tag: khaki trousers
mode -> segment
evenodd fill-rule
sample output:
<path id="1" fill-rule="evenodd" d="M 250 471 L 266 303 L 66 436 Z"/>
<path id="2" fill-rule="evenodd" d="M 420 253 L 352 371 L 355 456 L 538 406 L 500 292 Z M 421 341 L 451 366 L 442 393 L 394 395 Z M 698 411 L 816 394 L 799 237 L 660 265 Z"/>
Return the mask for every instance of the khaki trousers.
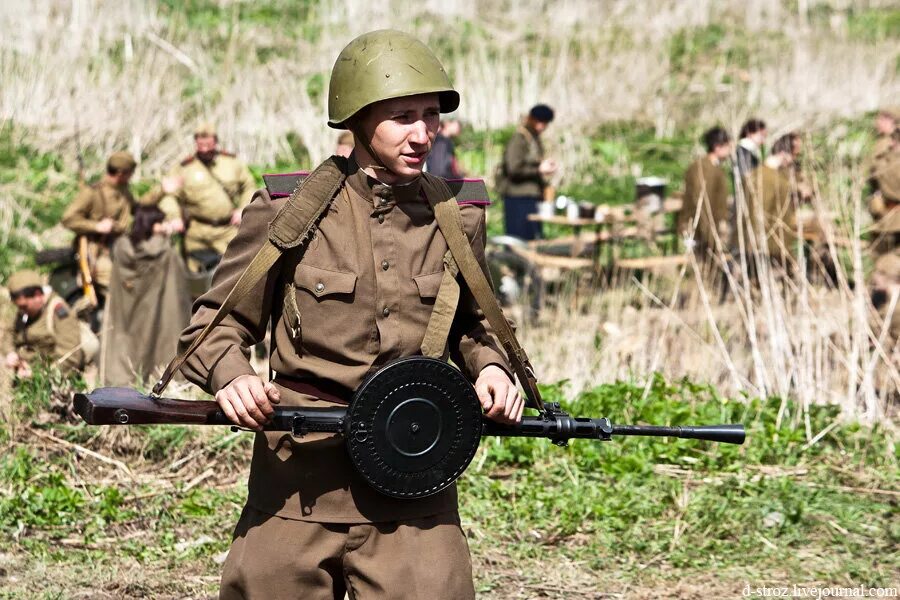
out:
<path id="1" fill-rule="evenodd" d="M 279 518 L 246 506 L 235 531 L 232 545 L 224 565 L 219 600 L 257 599 L 274 600 L 286 599 L 341 600 L 348 594 L 351 600 L 398 599 L 458 600 L 475 599 L 468 545 L 456 512 L 397 522 L 360 524 L 330 524 Z"/>

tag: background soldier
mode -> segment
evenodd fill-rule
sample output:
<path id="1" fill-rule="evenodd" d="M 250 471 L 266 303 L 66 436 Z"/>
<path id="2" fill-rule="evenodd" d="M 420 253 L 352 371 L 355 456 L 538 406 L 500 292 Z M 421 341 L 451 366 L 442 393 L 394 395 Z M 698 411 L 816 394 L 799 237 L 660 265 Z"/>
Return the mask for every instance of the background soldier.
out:
<path id="1" fill-rule="evenodd" d="M 84 236 L 88 241 L 87 248 L 88 258 L 94 283 L 104 289 L 108 287 L 111 273 L 110 248 L 115 239 L 126 231 L 130 224 L 135 200 L 128 185 L 137 165 L 134 157 L 129 152 L 116 152 L 109 157 L 106 167 L 106 173 L 98 183 L 89 187 L 83 187 L 63 215 L 62 222 L 64 226 L 71 230 L 78 236 Z"/>
<path id="2" fill-rule="evenodd" d="M 82 347 L 82 333 L 84 328 L 65 302 L 53 293 L 45 296 L 40 275 L 32 270 L 21 270 L 8 277 L 7 285 L 11 299 L 18 309 L 13 324 L 5 328 L 2 344 L 6 367 L 14 371 L 18 378 L 29 378 L 32 374 L 32 366 L 39 361 L 52 361 L 65 371 L 83 369 L 87 360 L 86 354 L 96 353 L 97 347 Z"/>
<path id="3" fill-rule="evenodd" d="M 354 147 L 354 142 L 353 135 L 349 132 L 342 132 L 338 137 L 334 155 L 345 157 L 345 158 L 350 156 Z"/>
<path id="4" fill-rule="evenodd" d="M 876 139 L 873 145 L 872 150 L 866 162 L 873 192 L 877 192 L 879 187 L 877 180 L 881 170 L 894 152 L 898 145 L 895 135 L 900 125 L 900 107 L 882 108 L 876 116 L 875 121 Z"/>
<path id="5" fill-rule="evenodd" d="M 869 205 L 870 211 L 877 221 L 872 229 L 873 235 L 871 250 L 876 257 L 895 252 L 900 246 L 900 190 L 900 152 L 894 152 L 889 158 L 883 161 L 877 180 L 879 190 L 873 195 Z"/>
<path id="6" fill-rule="evenodd" d="M 200 253 L 223 255 L 228 244 L 235 235 L 241 220 L 241 211 L 249 203 L 256 188 L 255 180 L 246 165 L 233 155 L 219 149 L 217 133 L 211 124 L 202 124 L 194 132 L 195 153 L 184 160 L 165 177 L 160 188 L 156 190 L 152 198 L 159 201 L 159 205 L 166 215 L 174 232 L 184 232 L 184 251 L 188 258 L 188 267 L 193 271 L 200 271 L 205 260 L 198 260 L 191 254 Z"/>
<path id="7" fill-rule="evenodd" d="M 762 163 L 762 148 L 767 136 L 767 127 L 765 122 L 755 117 L 747 120 L 741 128 L 738 138 L 735 163 L 740 178 L 744 178 Z"/>
<path id="8" fill-rule="evenodd" d="M 543 146 L 540 137 L 554 117 L 554 111 L 547 105 L 539 104 L 531 109 L 523 124 L 517 129 L 505 148 L 502 161 L 498 189 L 504 198 L 504 216 L 506 233 L 524 240 L 532 240 L 542 237 L 541 223 L 528 221 L 528 215 L 537 213 L 539 203 L 543 200 L 546 183 L 545 178 L 556 172 L 558 167 L 554 160 L 545 158 Z"/>
<path id="9" fill-rule="evenodd" d="M 435 138 L 433 148 L 427 159 L 427 171 L 437 176 L 449 179 L 461 179 L 464 175 L 459 166 L 457 161 L 453 139 L 457 137 L 461 131 L 461 124 L 459 120 L 454 118 L 449 118 L 441 121 L 439 132 Z"/>
<path id="10" fill-rule="evenodd" d="M 328 163 L 311 175 L 304 193 L 313 194 L 338 189 L 309 246 L 288 251 L 207 337 L 181 369 L 187 378 L 215 395 L 218 404 L 234 423 L 260 431 L 272 412 L 273 401 L 290 406 L 343 406 L 368 374 L 394 359 L 419 354 L 443 277 L 448 246 L 437 225 L 432 208 L 420 192 L 426 189 L 421 173 L 437 129 L 440 113 L 456 110 L 460 100 L 440 62 L 424 44 L 400 31 L 377 31 L 362 35 L 344 48 L 334 66 L 329 87 L 329 126 L 353 131 L 356 143 L 342 182 Z M 421 500 L 397 499 L 378 494 L 353 468 L 341 438 L 316 432 L 301 438 L 274 432 L 256 434 L 249 484 L 249 496 L 223 570 L 220 598 L 342 598 L 348 589 L 353 598 L 422 598 L 463 600 L 475 597 L 467 545 L 459 520 L 455 486 Z M 524 403 L 509 376 L 510 368 L 497 340 L 467 287 L 463 288 L 445 347 L 472 381 L 488 417 L 505 423 L 520 420 Z M 216 273 L 212 289 L 195 303 L 195 313 L 181 340 L 182 350 L 195 340 L 258 251 L 267 244 L 269 225 L 288 199 L 270 199 L 266 192 L 246 209 L 241 227 Z M 482 198 L 459 206 L 461 224 L 484 273 L 485 218 Z M 248 361 L 249 348 L 263 337 L 270 319 L 274 319 L 271 367 L 278 374 L 272 382 L 259 378 Z"/>
<path id="11" fill-rule="evenodd" d="M 796 222 L 796 208 L 790 180 L 786 177 L 785 172 L 793 163 L 792 142 L 790 136 L 782 136 L 772 147 L 771 153 L 759 167 L 751 172 L 744 179 L 743 186 L 746 209 L 742 219 L 744 229 L 743 252 L 750 254 L 763 253 L 767 251 L 769 258 L 777 260 L 785 264 L 788 257 L 794 253 L 796 242 L 795 226 Z"/>
<path id="12" fill-rule="evenodd" d="M 695 254 L 701 258 L 705 257 L 708 249 L 715 250 L 718 246 L 716 238 L 727 243 L 728 238 L 729 202 L 729 185 L 726 173 L 720 164 L 731 155 L 732 149 L 731 138 L 722 127 L 714 127 L 706 132 L 703 137 L 707 153 L 692 164 L 685 173 L 685 186 L 684 201 L 678 216 L 678 231 L 685 236 L 693 235 L 693 245 Z"/>

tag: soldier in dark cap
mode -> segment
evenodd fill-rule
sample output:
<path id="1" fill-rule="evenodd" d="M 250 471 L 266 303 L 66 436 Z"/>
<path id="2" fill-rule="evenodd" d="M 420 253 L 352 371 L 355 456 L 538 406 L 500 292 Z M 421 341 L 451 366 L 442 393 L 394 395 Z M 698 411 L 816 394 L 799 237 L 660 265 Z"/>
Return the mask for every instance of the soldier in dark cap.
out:
<path id="1" fill-rule="evenodd" d="M 732 148 L 732 139 L 722 127 L 715 127 L 704 133 L 703 139 L 706 149 L 706 154 L 694 162 L 688 169 L 685 175 L 685 188 L 683 205 L 679 212 L 677 221 L 679 233 L 691 241 L 690 245 L 696 255 L 702 259 L 706 257 L 708 248 L 714 251 L 718 248 L 717 240 L 727 247 L 728 240 L 729 200 L 730 192 L 727 175 L 721 164 L 731 156 Z"/>
<path id="2" fill-rule="evenodd" d="M 543 199 L 546 186 L 546 178 L 557 172 L 558 166 L 554 160 L 546 158 L 540 137 L 554 118 L 554 111 L 546 104 L 538 104 L 531 108 L 522 125 L 518 127 L 505 148 L 502 161 L 498 174 L 497 191 L 504 197 L 504 216 L 506 233 L 528 241 L 542 237 L 541 223 L 528 220 L 528 215 L 538 213 L 538 205 Z"/>
<path id="3" fill-rule="evenodd" d="M 110 250 L 112 244 L 118 236 L 126 232 L 130 224 L 135 200 L 130 189 L 129 184 L 136 167 L 136 161 L 129 152 L 114 152 L 107 160 L 106 172 L 98 183 L 81 189 L 75 199 L 64 212 L 62 224 L 77 235 L 87 238 L 88 261 L 91 266 L 91 273 L 94 283 L 104 289 L 108 287 L 111 273 Z"/>
<path id="4" fill-rule="evenodd" d="M 22 270 L 11 275 L 6 283 L 11 298 L 17 309 L 14 322 L 5 328 L 2 341 L 5 366 L 20 378 L 32 377 L 32 368 L 38 360 L 53 364 L 65 371 L 82 369 L 90 357 L 97 352 L 96 338 L 87 332 L 65 301 L 54 293 L 46 294 L 39 274 L 30 270 Z"/>
<path id="5" fill-rule="evenodd" d="M 181 348 L 198 345 L 181 370 L 187 378 L 214 395 L 229 420 L 257 431 L 249 479 L 249 495 L 223 569 L 220 598 L 364 598 L 463 600 L 474 597 L 470 558 L 459 519 L 455 486 L 422 499 L 396 499 L 378 493 L 354 470 L 342 438 L 314 432 L 302 437 L 262 430 L 277 403 L 283 406 L 343 406 L 368 375 L 394 359 L 423 354 L 448 272 L 448 243 L 431 207 L 438 178 L 422 172 L 442 114 L 457 109 L 460 100 L 439 60 L 426 46 L 406 33 L 388 30 L 363 34 L 343 49 L 335 63 L 329 85 L 328 126 L 353 132 L 356 147 L 348 160 L 327 159 L 289 198 L 273 198 L 263 189 L 245 210 L 236 238 L 229 245 L 210 290 L 195 303 L 192 322 L 182 335 Z M 520 420 L 524 403 L 511 378 L 509 361 L 468 287 L 460 287 L 450 331 L 434 347 L 448 353 L 472 381 L 488 417 L 506 423 Z M 308 200 L 326 208 L 307 244 L 287 250 L 216 326 L 200 337 L 243 273 L 259 265 L 255 258 L 271 248 L 270 235 L 281 235 L 284 213 L 294 219 Z M 488 273 L 484 252 L 486 194 L 482 186 L 472 194 L 444 199 L 458 205 L 459 231 L 483 273 Z M 262 340 L 270 324 L 272 335 L 271 369 L 277 374 L 272 381 L 258 377 L 248 359 L 251 346 Z M 302 235 L 289 228 L 288 237 Z"/>

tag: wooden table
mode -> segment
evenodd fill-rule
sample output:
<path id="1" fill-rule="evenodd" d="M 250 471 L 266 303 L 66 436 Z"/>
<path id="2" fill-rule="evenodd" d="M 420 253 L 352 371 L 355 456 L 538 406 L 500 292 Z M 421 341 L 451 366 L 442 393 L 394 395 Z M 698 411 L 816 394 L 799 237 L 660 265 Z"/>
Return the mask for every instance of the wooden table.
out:
<path id="1" fill-rule="evenodd" d="M 619 205 L 598 205 L 598 209 L 604 210 L 603 219 L 589 218 L 570 218 L 564 215 L 556 215 L 546 216 L 538 214 L 528 215 L 528 221 L 544 223 L 572 228 L 573 232 L 572 236 L 529 242 L 529 247 L 535 250 L 545 247 L 560 244 L 571 244 L 570 256 L 578 257 L 590 243 L 595 245 L 593 256 L 595 267 L 600 261 L 600 245 L 612 241 L 637 237 L 639 233 L 637 225 L 616 231 L 612 228 L 625 224 L 638 223 L 641 210 L 635 203 Z M 683 201 L 679 198 L 667 198 L 663 203 L 661 210 L 651 214 L 651 216 L 675 213 L 681 209 Z M 667 228 L 653 230 L 654 235 L 670 232 Z M 593 230 L 585 235 L 582 230 L 588 228 Z M 615 258 L 610 256 L 611 261 Z"/>

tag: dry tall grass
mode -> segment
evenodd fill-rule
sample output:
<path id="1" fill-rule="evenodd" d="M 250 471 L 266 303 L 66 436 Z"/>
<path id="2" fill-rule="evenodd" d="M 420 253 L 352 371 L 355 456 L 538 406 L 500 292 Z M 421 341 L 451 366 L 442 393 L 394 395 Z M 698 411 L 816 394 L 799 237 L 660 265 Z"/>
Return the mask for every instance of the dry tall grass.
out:
<path id="1" fill-rule="evenodd" d="M 189 148 L 189 132 L 200 117 L 218 121 L 226 145 L 258 165 L 290 154 L 286 134 L 296 131 L 316 162 L 331 151 L 335 136 L 325 125 L 325 97 L 320 91 L 336 54 L 349 39 L 365 30 L 382 27 L 408 28 L 439 51 L 463 96 L 460 115 L 478 128 L 507 126 L 535 101 L 546 100 L 559 110 L 557 155 L 573 174 L 583 169 L 588 156 L 579 134 L 599 120 L 640 118 L 652 121 L 662 135 L 678 123 L 722 122 L 735 128 L 750 113 L 765 115 L 775 126 L 808 125 L 873 109 L 900 94 L 896 71 L 900 39 L 862 40 L 848 35 L 847 10 L 891 5 L 885 1 L 808 0 L 801 3 L 720 1 L 508 0 L 496 3 L 456 0 L 374 3 L 321 0 L 306 14 L 300 3 L 281 3 L 286 25 L 236 19 L 243 2 L 218 0 L 223 22 L 209 26 L 189 26 L 185 16 L 144 0 L 24 0 L 0 3 L 0 118 L 28 131 L 40 146 L 74 154 L 75 129 L 81 129 L 84 145 L 96 149 L 98 157 L 123 146 L 146 157 L 144 168 L 155 174 Z M 673 69 L 671 48 L 678 33 L 721 23 L 729 24 L 720 47 L 741 47 L 748 55 L 740 60 L 713 50 L 690 56 L 690 69 Z M 832 11 L 826 24 L 812 17 L 823 11 Z"/>
<path id="2" fill-rule="evenodd" d="M 815 403 L 840 406 L 841 419 L 896 427 L 899 384 L 900 347 L 888 334 L 888 325 L 875 313 L 865 284 L 868 247 L 858 239 L 870 224 L 863 212 L 862 186 L 854 183 L 849 190 L 817 185 L 809 213 L 835 215 L 835 219 L 816 219 L 824 241 L 804 258 L 790 260 L 788 271 L 772 265 L 761 231 L 749 231 L 750 238 L 741 240 L 741 247 L 757 258 L 735 259 L 727 270 L 723 268 L 729 257 L 721 250 L 712 263 L 703 264 L 688 252 L 689 263 L 681 269 L 636 278 L 634 272 L 616 271 L 612 282 L 593 289 L 572 287 L 567 293 L 553 299 L 537 322 L 523 322 L 520 331 L 541 377 L 546 381 L 569 380 L 572 391 L 616 378 L 645 380 L 648 373 L 660 372 L 673 379 L 686 377 L 693 381 L 712 383 L 724 396 L 782 397 L 780 416 L 805 429 L 810 443 L 822 432 L 810 430 L 806 409 Z M 836 163 L 833 174 L 861 181 L 859 172 L 847 173 Z M 827 278 L 823 274 L 823 263 L 835 263 L 837 273 Z M 756 281 L 746 274 L 755 270 Z"/>

